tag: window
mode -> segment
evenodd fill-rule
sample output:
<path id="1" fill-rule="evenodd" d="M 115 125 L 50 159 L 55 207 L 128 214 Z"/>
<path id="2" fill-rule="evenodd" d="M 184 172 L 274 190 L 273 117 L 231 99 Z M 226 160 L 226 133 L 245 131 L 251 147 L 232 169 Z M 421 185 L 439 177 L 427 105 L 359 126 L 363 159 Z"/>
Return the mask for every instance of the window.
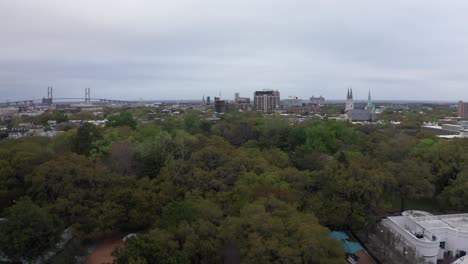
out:
<path id="1" fill-rule="evenodd" d="M 445 249 L 445 241 L 441 241 L 443 242 L 440 242 L 440 247 L 441 249 Z"/>

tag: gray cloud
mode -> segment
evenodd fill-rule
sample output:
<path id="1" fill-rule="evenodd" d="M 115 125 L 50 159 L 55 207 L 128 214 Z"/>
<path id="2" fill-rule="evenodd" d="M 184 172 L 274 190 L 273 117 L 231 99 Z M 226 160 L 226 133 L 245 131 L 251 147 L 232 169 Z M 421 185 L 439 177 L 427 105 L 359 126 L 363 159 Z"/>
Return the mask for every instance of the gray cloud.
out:
<path id="1" fill-rule="evenodd" d="M 353 86 L 357 97 L 364 99 L 371 88 L 375 99 L 406 99 L 449 100 L 468 99 L 467 79 L 468 53 L 467 3 L 460 1 L 443 2 L 434 0 L 388 1 L 359 0 L 355 1 L 257 0 L 231 0 L 126 1 L 18 0 L 14 1 L 0 1 L 0 91 L 0 101 L 43 97 L 47 86 L 54 85 L 56 95 L 83 96 L 85 87 L 91 87 L 94 96 L 122 99 L 199 99 L 203 93 L 214 95 L 222 91 L 223 97 L 231 98 L 237 90 L 243 95 L 251 96 L 254 90 L 267 88 L 280 89 L 282 96 L 295 95 L 303 98 L 321 94 L 327 98 L 342 99 L 347 87 Z"/>

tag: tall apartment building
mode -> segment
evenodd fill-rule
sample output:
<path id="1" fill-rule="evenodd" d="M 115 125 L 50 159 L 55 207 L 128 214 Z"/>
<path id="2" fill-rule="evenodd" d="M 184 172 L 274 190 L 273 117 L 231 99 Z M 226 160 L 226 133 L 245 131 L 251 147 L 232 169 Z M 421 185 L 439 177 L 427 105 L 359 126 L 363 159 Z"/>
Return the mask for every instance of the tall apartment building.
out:
<path id="1" fill-rule="evenodd" d="M 458 106 L 458 117 L 462 118 L 463 119 L 468 119 L 468 102 L 459 101 Z"/>
<path id="2" fill-rule="evenodd" d="M 228 102 L 226 100 L 222 100 L 218 97 L 215 97 L 214 100 L 215 112 L 220 113 L 226 113 L 228 109 Z"/>
<path id="3" fill-rule="evenodd" d="M 254 94 L 254 110 L 264 112 L 272 112 L 278 108 L 279 108 L 280 104 L 280 95 L 279 91 L 269 90 L 265 90 L 261 91 L 256 91 Z"/>

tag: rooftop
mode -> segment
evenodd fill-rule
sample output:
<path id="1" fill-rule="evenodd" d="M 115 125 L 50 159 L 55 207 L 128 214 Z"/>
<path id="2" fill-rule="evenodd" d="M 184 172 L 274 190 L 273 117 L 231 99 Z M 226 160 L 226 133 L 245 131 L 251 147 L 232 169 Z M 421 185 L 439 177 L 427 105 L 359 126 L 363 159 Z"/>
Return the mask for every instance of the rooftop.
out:
<path id="1" fill-rule="evenodd" d="M 428 230 L 438 228 L 449 228 L 458 230 L 468 232 L 468 214 L 457 214 L 453 215 L 443 215 L 435 216 L 415 217 L 414 220 L 419 224 Z"/>
<path id="2" fill-rule="evenodd" d="M 460 258 L 454 262 L 452 263 L 455 264 L 468 264 L 468 256 L 465 256 Z"/>

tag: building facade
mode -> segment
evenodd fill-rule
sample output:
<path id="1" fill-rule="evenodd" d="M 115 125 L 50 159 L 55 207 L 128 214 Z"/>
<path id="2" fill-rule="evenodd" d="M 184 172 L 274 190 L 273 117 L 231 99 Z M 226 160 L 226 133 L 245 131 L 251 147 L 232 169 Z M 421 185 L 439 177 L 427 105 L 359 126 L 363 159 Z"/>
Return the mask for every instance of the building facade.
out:
<path id="1" fill-rule="evenodd" d="M 320 112 L 320 107 L 319 105 L 311 104 L 304 104 L 300 106 L 294 106 L 289 108 L 288 111 L 288 112 L 298 114 L 319 114 Z"/>
<path id="2" fill-rule="evenodd" d="M 235 93 L 235 98 L 234 102 L 236 105 L 238 110 L 242 111 L 246 111 L 250 109 L 250 98 L 246 97 L 240 97 L 239 93 Z"/>
<path id="3" fill-rule="evenodd" d="M 298 98 L 299 97 L 291 96 L 290 96 L 286 99 L 282 100 L 282 104 L 284 109 L 288 110 L 289 108 L 294 107 L 302 106 L 303 104 L 303 100 Z"/>
<path id="4" fill-rule="evenodd" d="M 325 104 L 325 100 L 323 96 L 316 97 L 312 96 L 309 100 L 310 104 L 321 106 L 323 106 Z"/>
<path id="5" fill-rule="evenodd" d="M 462 257 L 466 255 L 468 251 L 468 214 L 434 215 L 421 211 L 405 211 L 399 216 L 388 217 L 382 221 L 382 224 L 391 231 L 393 235 L 401 238 L 399 244 L 395 246 L 404 250 L 409 247 L 415 250 L 418 256 L 424 259 L 427 263 L 431 263 L 435 264 L 439 260 L 443 259 L 445 254 L 455 257 Z"/>
<path id="6" fill-rule="evenodd" d="M 216 97 L 215 96 L 214 101 L 215 112 L 220 113 L 226 113 L 228 109 L 228 102 L 226 100 L 222 100 L 218 97 Z"/>
<path id="7" fill-rule="evenodd" d="M 244 97 L 240 97 L 238 101 L 236 102 L 238 110 L 245 111 L 251 110 L 250 109 L 250 98 Z"/>
<path id="8" fill-rule="evenodd" d="M 265 90 L 261 91 L 256 91 L 254 94 L 254 110 L 257 111 L 268 113 L 272 112 L 279 108 L 280 104 L 280 95 L 279 91 L 269 90 Z"/>
<path id="9" fill-rule="evenodd" d="M 462 118 L 463 119 L 468 119 L 468 102 L 459 101 L 458 106 L 458 117 Z"/>

